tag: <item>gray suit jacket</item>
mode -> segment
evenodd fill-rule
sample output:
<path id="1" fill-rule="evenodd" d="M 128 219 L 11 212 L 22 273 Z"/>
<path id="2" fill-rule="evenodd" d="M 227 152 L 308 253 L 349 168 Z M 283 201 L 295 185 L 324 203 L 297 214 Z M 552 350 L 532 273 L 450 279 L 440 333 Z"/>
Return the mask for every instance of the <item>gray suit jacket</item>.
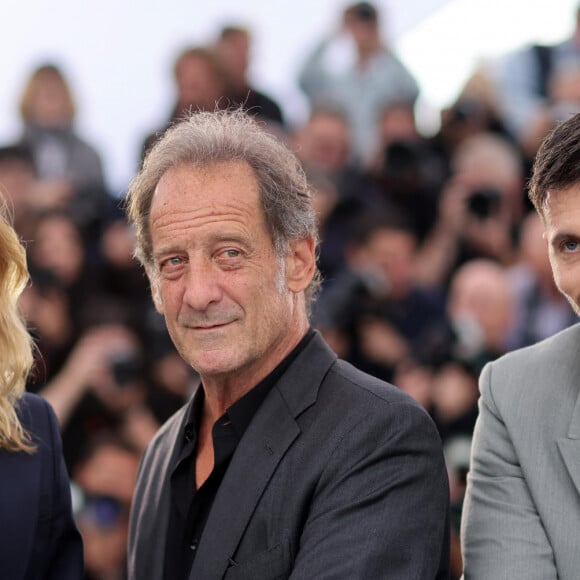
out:
<path id="1" fill-rule="evenodd" d="M 317 333 L 266 397 L 240 442 L 213 504 L 194 563 L 190 579 L 265 580 L 283 578 L 304 579 L 378 579 L 423 580 L 448 577 L 448 486 L 439 437 L 428 415 L 406 394 L 338 360 Z M 162 575 L 169 507 L 168 476 L 183 433 L 184 410 L 180 411 L 164 425 L 146 452 L 142 462 L 131 516 L 129 558 L 129 575 L 132 580 L 159 580 Z"/>
<path id="2" fill-rule="evenodd" d="M 579 580 L 580 571 L 580 325 L 576 325 L 534 346 L 508 354 L 485 368 L 480 379 L 481 398 L 479 404 L 480 412 L 474 435 L 471 464 L 462 524 L 462 539 L 465 563 L 465 579 Z"/>

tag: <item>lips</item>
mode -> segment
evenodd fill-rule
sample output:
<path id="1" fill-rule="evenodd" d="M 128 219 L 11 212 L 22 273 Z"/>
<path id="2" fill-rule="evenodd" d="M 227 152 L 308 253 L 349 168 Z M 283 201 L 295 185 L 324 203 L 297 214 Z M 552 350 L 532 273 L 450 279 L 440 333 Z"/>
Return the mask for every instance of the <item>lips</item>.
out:
<path id="1" fill-rule="evenodd" d="M 202 325 L 190 327 L 193 329 L 196 330 L 209 330 L 217 328 L 220 328 L 229 324 L 231 322 L 224 322 L 222 323 L 217 323 L 209 325 Z"/>
<path id="2" fill-rule="evenodd" d="M 222 327 L 231 324 L 240 318 L 239 314 L 235 312 L 217 312 L 210 314 L 202 315 L 204 314 L 193 312 L 181 312 L 178 317 L 177 323 L 183 327 L 194 330 L 209 330 Z M 213 315 L 221 315 L 221 318 L 213 318 Z M 223 318 L 223 316 L 228 316 L 228 318 Z"/>

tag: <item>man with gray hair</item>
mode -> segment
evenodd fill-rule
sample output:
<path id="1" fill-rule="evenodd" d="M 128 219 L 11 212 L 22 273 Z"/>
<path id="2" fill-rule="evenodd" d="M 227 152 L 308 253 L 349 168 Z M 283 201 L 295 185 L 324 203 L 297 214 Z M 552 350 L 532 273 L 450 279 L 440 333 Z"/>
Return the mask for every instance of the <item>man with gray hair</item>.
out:
<path id="1" fill-rule="evenodd" d="M 318 333 L 309 327 L 308 309 L 319 281 L 315 261 L 317 234 L 309 187 L 297 159 L 290 151 L 243 112 L 197 113 L 170 129 L 153 148 L 128 192 L 128 213 L 137 233 L 137 254 L 150 279 L 154 301 L 181 356 L 199 373 L 202 382 L 190 401 L 164 425 L 143 456 L 131 517 L 128 577 L 140 580 L 155 579 L 394 578 L 445 578 L 448 574 L 448 497 L 447 478 L 438 435 L 428 415 L 407 395 L 337 359 Z"/>

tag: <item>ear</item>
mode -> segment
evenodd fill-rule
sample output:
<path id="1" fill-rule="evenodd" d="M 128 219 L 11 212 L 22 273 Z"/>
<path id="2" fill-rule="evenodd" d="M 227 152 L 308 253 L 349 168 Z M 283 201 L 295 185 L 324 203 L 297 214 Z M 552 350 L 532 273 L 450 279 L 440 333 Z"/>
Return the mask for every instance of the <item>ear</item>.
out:
<path id="1" fill-rule="evenodd" d="M 304 291 L 310 283 L 314 275 L 316 265 L 315 246 L 315 242 L 312 236 L 304 239 L 294 240 L 290 242 L 290 253 L 285 260 L 286 287 L 292 292 L 297 293 Z"/>
<path id="2" fill-rule="evenodd" d="M 163 302 L 159 290 L 159 285 L 156 277 L 149 267 L 146 267 L 145 269 L 149 280 L 152 296 L 153 301 L 156 309 L 160 314 L 164 315 L 164 311 Z"/>

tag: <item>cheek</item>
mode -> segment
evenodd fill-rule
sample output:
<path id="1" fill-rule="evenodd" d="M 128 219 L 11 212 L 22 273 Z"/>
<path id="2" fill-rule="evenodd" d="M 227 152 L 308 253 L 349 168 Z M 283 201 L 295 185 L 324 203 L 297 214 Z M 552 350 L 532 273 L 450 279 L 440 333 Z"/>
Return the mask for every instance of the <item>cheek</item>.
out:
<path id="1" fill-rule="evenodd" d="M 165 314 L 179 310 L 183 301 L 183 296 L 186 289 L 180 279 L 172 280 L 161 279 L 156 285 L 152 285 L 152 294 L 157 308 L 161 313 Z"/>
<path id="2" fill-rule="evenodd" d="M 580 293 L 580 263 L 572 264 L 564 263 L 551 257 L 550 263 L 551 262 L 554 280 L 557 286 L 561 292 L 569 296 L 573 296 Z"/>

